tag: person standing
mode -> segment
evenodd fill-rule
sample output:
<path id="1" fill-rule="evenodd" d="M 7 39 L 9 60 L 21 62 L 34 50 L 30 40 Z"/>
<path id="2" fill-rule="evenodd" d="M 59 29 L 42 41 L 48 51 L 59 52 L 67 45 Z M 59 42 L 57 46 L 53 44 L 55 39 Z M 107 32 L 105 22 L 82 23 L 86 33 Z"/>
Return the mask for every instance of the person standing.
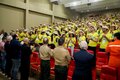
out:
<path id="1" fill-rule="evenodd" d="M 32 52 L 32 51 L 29 44 L 29 39 L 28 38 L 24 38 L 23 42 L 25 43 L 22 45 L 21 52 L 21 70 L 20 68 L 21 72 L 21 80 L 28 80 L 30 71 L 30 56 Z"/>
<path id="2" fill-rule="evenodd" d="M 6 65 L 5 69 L 6 67 L 5 72 L 6 75 L 9 79 L 11 76 L 11 72 L 12 64 L 12 60 L 11 55 L 12 57 L 11 52 L 12 54 L 11 49 L 11 45 L 10 45 L 12 38 L 13 37 L 9 35 L 8 37 L 7 35 L 7 40 L 4 46 L 5 47 L 6 55 Z"/>
<path id="3" fill-rule="evenodd" d="M 60 38 L 58 41 L 58 45 L 60 45 L 53 50 L 53 55 L 55 62 L 55 80 L 67 80 L 68 64 L 70 63 L 71 57 L 68 51 L 69 50 L 67 50 L 63 47 L 65 39 L 64 41 L 64 38 Z"/>
<path id="4" fill-rule="evenodd" d="M 74 34 L 71 30 L 69 33 L 69 37 L 67 39 L 68 43 L 67 44 L 68 48 L 72 49 L 71 50 L 71 55 L 73 58 L 74 49 L 76 41 L 76 37 L 75 39 Z"/>
<path id="5" fill-rule="evenodd" d="M 11 75 L 13 80 L 18 80 L 18 79 L 17 75 L 20 67 L 21 59 L 21 45 L 19 41 L 17 40 L 17 36 L 15 33 L 13 36 L 13 39 L 10 44 L 11 46 L 11 50 L 12 62 L 12 66 Z"/>
<path id="6" fill-rule="evenodd" d="M 5 73 L 5 69 L 6 61 L 6 53 L 4 47 L 6 41 L 6 37 L 3 37 L 1 42 L 0 43 L 0 60 L 1 58 L 0 63 L 0 68 L 3 73 Z"/>
<path id="7" fill-rule="evenodd" d="M 110 53 L 109 61 L 108 65 L 114 67 L 118 69 L 118 80 L 120 80 L 120 32 L 116 33 L 114 35 L 114 42 L 111 42 L 107 45 L 106 50 L 107 53 Z"/>
<path id="8" fill-rule="evenodd" d="M 39 52 L 40 56 L 41 62 L 41 73 L 40 80 L 49 80 L 50 74 L 50 59 L 52 55 L 52 51 L 51 50 L 48 46 L 48 39 L 47 38 L 43 38 L 43 44 L 40 48 L 39 50 L 40 54 Z"/>
<path id="9" fill-rule="evenodd" d="M 81 41 L 80 46 L 81 50 L 78 52 L 77 52 L 73 55 L 75 62 L 75 69 L 73 75 L 72 80 L 92 80 L 92 67 L 95 66 L 94 63 L 93 59 L 94 61 L 94 56 L 91 54 L 87 52 L 88 46 L 86 41 Z"/>
<path id="10" fill-rule="evenodd" d="M 112 39 L 112 35 L 109 31 L 109 28 L 106 26 L 102 26 L 102 30 L 103 32 L 104 33 L 100 34 L 99 40 L 100 44 L 100 51 L 105 52 L 105 50 L 108 44 L 113 38 Z"/>

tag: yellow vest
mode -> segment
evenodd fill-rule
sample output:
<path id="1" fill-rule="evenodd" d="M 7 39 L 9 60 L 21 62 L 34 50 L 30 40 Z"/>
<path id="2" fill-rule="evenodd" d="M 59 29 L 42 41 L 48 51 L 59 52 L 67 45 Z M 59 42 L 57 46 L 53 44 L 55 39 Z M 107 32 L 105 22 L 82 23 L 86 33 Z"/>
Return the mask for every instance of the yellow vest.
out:
<path id="1" fill-rule="evenodd" d="M 74 47 L 74 45 L 76 41 L 75 37 L 73 37 L 68 44 L 68 48 L 70 46 Z M 68 38 L 68 42 L 69 40 L 71 38 Z M 72 42 L 73 42 L 73 43 L 72 44 Z"/>
<path id="2" fill-rule="evenodd" d="M 85 36 L 82 36 L 78 37 L 78 43 L 79 45 L 81 41 L 86 41 L 86 37 Z"/>
<path id="3" fill-rule="evenodd" d="M 96 31 L 95 33 L 91 34 L 93 33 L 89 33 L 90 35 L 89 34 L 90 38 L 94 39 L 92 40 L 90 40 L 88 46 L 95 47 L 97 46 L 97 42 L 92 41 L 98 38 L 98 33 Z"/>
<path id="4" fill-rule="evenodd" d="M 100 40 L 102 38 L 102 40 L 101 40 L 100 44 L 100 48 L 103 49 L 105 49 L 107 45 L 109 42 L 106 38 L 104 38 L 101 37 L 103 36 L 103 32 L 100 36 Z M 111 40 L 112 40 L 112 34 L 108 32 L 106 35 L 107 38 Z"/>

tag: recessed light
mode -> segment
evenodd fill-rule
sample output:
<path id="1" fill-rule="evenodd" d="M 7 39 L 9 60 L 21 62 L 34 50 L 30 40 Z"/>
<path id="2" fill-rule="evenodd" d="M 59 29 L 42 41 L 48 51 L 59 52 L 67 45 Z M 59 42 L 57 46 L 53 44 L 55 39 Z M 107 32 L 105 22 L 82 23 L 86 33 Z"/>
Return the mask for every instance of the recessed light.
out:
<path id="1" fill-rule="evenodd" d="M 87 10 L 88 13 L 90 10 Z"/>
<path id="2" fill-rule="evenodd" d="M 108 9 L 108 7 L 105 7 L 105 9 Z"/>

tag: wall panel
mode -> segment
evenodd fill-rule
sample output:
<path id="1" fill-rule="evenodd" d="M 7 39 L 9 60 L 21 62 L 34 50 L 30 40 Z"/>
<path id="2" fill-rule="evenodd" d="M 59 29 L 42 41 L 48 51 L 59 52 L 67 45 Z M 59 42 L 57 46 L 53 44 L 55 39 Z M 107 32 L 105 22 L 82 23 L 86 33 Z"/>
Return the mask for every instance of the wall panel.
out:
<path id="1" fill-rule="evenodd" d="M 61 22 L 67 20 L 62 18 L 57 17 L 54 17 L 54 22 Z"/>
<path id="2" fill-rule="evenodd" d="M 47 10 L 51 10 L 51 6 L 52 6 L 50 2 L 50 0 L 29 0 L 29 3 L 37 7 L 38 9 L 39 7 Z"/>
<path id="3" fill-rule="evenodd" d="M 51 20 L 52 16 L 50 16 L 38 13 L 33 12 L 29 12 L 29 19 L 28 23 L 29 21 L 29 26 L 27 28 L 33 27 L 36 26 L 40 26 L 38 25 L 42 23 L 43 24 L 47 24 L 51 23 Z"/>
<path id="4" fill-rule="evenodd" d="M 7 6 L 0 5 L 0 30 L 3 29 L 8 32 L 11 30 L 13 30 L 23 28 L 24 24 L 24 10 L 19 9 L 15 8 L 14 8 Z"/>

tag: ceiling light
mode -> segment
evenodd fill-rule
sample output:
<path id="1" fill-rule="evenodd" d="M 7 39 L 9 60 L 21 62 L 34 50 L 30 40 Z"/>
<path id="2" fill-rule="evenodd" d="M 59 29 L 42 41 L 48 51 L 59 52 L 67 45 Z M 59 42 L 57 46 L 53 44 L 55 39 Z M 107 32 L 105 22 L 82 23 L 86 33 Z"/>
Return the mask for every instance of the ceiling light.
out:
<path id="1" fill-rule="evenodd" d="M 77 4 L 77 2 L 73 2 L 72 5 L 72 6 L 76 6 Z"/>
<path id="2" fill-rule="evenodd" d="M 103 0 L 91 0 L 91 2 L 98 2 Z"/>
<path id="3" fill-rule="evenodd" d="M 88 13 L 90 10 L 87 10 Z"/>
<path id="4" fill-rule="evenodd" d="M 108 7 L 105 7 L 105 9 L 108 9 Z"/>

